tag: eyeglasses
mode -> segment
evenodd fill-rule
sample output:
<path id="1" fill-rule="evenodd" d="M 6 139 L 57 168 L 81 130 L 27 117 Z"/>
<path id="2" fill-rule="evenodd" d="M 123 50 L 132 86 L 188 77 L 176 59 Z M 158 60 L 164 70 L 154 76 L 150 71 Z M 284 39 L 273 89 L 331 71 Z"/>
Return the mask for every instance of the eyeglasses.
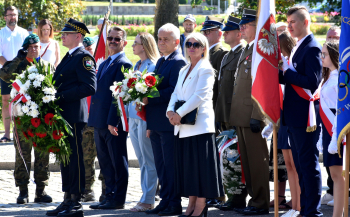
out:
<path id="1" fill-rule="evenodd" d="M 46 32 L 46 31 L 50 31 L 52 29 L 41 29 L 41 31 Z"/>
<path id="2" fill-rule="evenodd" d="M 202 47 L 204 46 L 197 42 L 191 43 L 193 42 L 186 42 L 185 44 L 186 48 L 190 48 L 193 47 L 195 49 L 199 49 L 197 48 Z"/>
<path id="3" fill-rule="evenodd" d="M 4 16 L 11 17 L 15 17 L 19 15 L 16 14 L 9 14 Z"/>
<path id="4" fill-rule="evenodd" d="M 135 41 L 134 42 L 132 46 L 140 45 L 144 45 L 141 43 L 139 43 Z"/>
<path id="5" fill-rule="evenodd" d="M 248 25 L 251 26 L 257 26 L 253 24 L 242 24 L 244 25 L 240 25 L 240 30 L 242 30 L 246 29 Z"/>
<path id="6" fill-rule="evenodd" d="M 204 30 L 200 32 L 205 35 L 209 35 L 211 31 L 212 32 L 215 32 L 219 30 L 215 29 L 217 30 L 209 29 L 211 30 Z"/>
<path id="7" fill-rule="evenodd" d="M 121 38 L 113 37 L 107 37 L 107 40 L 111 42 L 112 42 L 114 38 L 114 41 L 119 42 L 123 40 Z"/>
<path id="8" fill-rule="evenodd" d="M 69 35 L 74 34 L 78 34 L 76 33 L 69 33 L 65 32 L 63 33 L 62 33 L 61 37 L 67 37 Z"/>
<path id="9" fill-rule="evenodd" d="M 321 58 L 324 59 L 326 59 L 324 58 L 328 55 L 326 53 L 322 52 L 321 54 Z"/>

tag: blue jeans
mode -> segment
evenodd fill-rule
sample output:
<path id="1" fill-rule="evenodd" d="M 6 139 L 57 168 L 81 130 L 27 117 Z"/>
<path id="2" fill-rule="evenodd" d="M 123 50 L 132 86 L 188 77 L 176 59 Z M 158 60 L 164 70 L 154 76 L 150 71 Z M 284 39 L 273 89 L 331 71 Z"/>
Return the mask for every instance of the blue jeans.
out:
<path id="1" fill-rule="evenodd" d="M 141 172 L 141 186 L 143 194 L 140 200 L 141 203 L 151 204 L 155 204 L 155 195 L 157 187 L 157 175 L 154 158 L 151 141 L 146 136 L 147 125 L 146 122 L 140 119 L 129 118 L 129 133 L 131 141 L 135 151 L 135 153 L 138 159 L 139 165 Z"/>

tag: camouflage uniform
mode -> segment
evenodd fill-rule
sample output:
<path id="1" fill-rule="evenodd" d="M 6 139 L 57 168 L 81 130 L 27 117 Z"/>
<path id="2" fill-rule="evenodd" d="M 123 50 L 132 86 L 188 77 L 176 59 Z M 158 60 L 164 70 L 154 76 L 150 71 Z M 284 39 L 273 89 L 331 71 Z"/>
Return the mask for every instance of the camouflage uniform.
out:
<path id="1" fill-rule="evenodd" d="M 49 175 L 49 153 L 39 153 L 38 151 L 34 150 L 35 159 L 34 164 L 34 180 L 37 186 L 37 189 L 44 189 L 48 185 Z M 7 61 L 4 65 L 0 70 L 0 78 L 9 83 L 11 79 L 15 79 L 16 74 L 21 74 L 31 63 L 26 59 L 22 60 L 17 57 L 11 61 Z M 15 184 L 22 190 L 26 190 L 29 182 L 29 175 L 25 167 L 23 160 L 20 155 L 18 149 L 16 139 L 14 139 L 14 146 L 16 147 L 15 169 L 14 172 Z M 25 141 L 20 141 L 20 146 L 24 160 L 25 160 L 29 172 L 30 174 L 31 162 L 31 158 L 32 144 Z M 16 137 L 14 132 L 14 138 Z M 40 61 L 47 62 L 42 60 Z"/>
<path id="2" fill-rule="evenodd" d="M 94 139 L 94 128 L 85 126 L 83 133 L 82 145 L 83 151 L 84 160 L 85 172 L 85 180 L 86 178 L 85 185 L 85 189 L 89 191 L 91 191 L 93 187 L 93 185 L 95 181 L 95 160 L 97 156 L 96 145 Z M 105 186 L 104 183 L 104 179 L 102 173 L 100 172 L 98 179 L 102 181 L 102 185 Z"/>

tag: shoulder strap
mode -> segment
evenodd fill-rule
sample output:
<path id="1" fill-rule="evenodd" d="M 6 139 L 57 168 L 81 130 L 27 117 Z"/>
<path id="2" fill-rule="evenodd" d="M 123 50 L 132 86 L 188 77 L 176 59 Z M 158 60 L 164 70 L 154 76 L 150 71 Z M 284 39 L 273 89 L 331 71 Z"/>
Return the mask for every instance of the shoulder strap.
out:
<path id="1" fill-rule="evenodd" d="M 42 58 L 44 56 L 46 52 L 52 41 L 50 41 L 45 50 L 41 56 Z"/>

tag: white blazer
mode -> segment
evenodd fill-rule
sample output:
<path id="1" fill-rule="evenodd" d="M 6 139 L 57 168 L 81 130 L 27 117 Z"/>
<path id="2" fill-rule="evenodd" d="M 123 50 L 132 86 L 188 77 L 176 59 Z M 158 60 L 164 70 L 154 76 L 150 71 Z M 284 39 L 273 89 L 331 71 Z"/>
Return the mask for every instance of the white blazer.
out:
<path id="1" fill-rule="evenodd" d="M 187 73 L 190 67 L 190 63 L 180 70 L 178 80 L 174 91 L 171 96 L 167 111 L 173 111 L 178 113 L 182 117 L 197 108 L 198 108 L 198 114 L 195 125 L 183 125 L 175 126 L 174 135 L 179 134 L 180 138 L 188 137 L 208 133 L 215 133 L 215 125 L 213 105 L 213 87 L 215 80 L 214 75 L 215 77 L 214 70 L 209 61 L 201 59 L 193 69 L 184 82 Z M 178 110 L 174 111 L 175 103 L 178 101 L 187 101 Z"/>

